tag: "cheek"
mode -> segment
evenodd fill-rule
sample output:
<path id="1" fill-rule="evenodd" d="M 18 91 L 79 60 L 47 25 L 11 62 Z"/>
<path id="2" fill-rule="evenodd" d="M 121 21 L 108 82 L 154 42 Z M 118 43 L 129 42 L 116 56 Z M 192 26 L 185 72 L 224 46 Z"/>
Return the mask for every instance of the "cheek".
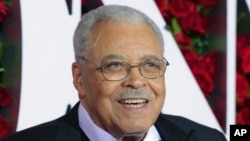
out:
<path id="1" fill-rule="evenodd" d="M 151 87 L 151 89 L 155 95 L 155 101 L 152 103 L 155 111 L 152 112 L 156 112 L 156 114 L 162 110 L 165 100 L 166 91 L 165 88 L 165 80 L 163 79 L 164 80 L 159 80 L 149 83 L 150 87 Z"/>
<path id="2" fill-rule="evenodd" d="M 166 90 L 165 89 L 165 79 L 163 78 L 161 79 L 155 79 L 155 81 L 149 82 L 150 87 L 153 91 L 157 97 L 165 97 Z"/>
<path id="3" fill-rule="evenodd" d="M 100 81 L 95 81 L 91 80 L 89 84 L 88 82 L 88 89 L 87 98 L 90 103 L 88 104 L 91 104 L 96 107 L 96 108 L 101 107 L 100 109 L 110 109 L 110 107 L 112 107 L 112 100 L 114 96 L 118 92 L 117 88 L 119 88 L 119 84 L 116 84 L 115 82 L 99 80 Z"/>
<path id="4" fill-rule="evenodd" d="M 106 126 L 111 124 L 111 122 L 110 120 L 114 118 L 117 112 L 118 112 L 116 108 L 115 102 L 112 97 L 116 94 L 116 89 L 115 89 L 117 86 L 113 84 L 110 84 L 106 83 L 106 81 L 101 82 L 103 83 L 99 82 L 95 83 L 95 87 L 92 86 L 92 89 L 87 97 L 87 104 L 90 110 L 91 110 L 91 114 L 94 118 L 95 123 L 100 126 Z"/>
<path id="5" fill-rule="evenodd" d="M 155 115 L 158 115 L 161 111 L 163 107 L 165 100 L 166 91 L 165 88 L 165 81 L 163 78 L 162 80 L 158 80 L 149 84 L 155 95 L 155 100 L 152 104 L 153 110 L 151 113 L 155 113 Z M 152 119 L 156 118 L 158 117 L 152 117 Z"/>

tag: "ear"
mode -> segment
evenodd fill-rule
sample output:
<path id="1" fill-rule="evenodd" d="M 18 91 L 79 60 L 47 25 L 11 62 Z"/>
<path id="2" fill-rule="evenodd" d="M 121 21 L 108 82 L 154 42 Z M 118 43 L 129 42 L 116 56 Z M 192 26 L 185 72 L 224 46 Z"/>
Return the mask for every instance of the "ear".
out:
<path id="1" fill-rule="evenodd" d="M 74 86 L 78 92 L 80 96 L 81 94 L 82 96 L 85 95 L 85 89 L 84 85 L 82 81 L 83 78 L 81 77 L 83 77 L 81 72 L 80 65 L 79 63 L 75 62 L 72 64 L 72 70 L 73 82 Z"/>

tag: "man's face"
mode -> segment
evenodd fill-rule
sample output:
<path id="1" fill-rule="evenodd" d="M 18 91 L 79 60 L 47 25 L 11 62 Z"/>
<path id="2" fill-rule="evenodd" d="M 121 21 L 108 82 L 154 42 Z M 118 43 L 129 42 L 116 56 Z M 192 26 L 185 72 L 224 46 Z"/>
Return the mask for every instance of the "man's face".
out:
<path id="1" fill-rule="evenodd" d="M 145 79 L 140 73 L 138 67 L 132 68 L 130 74 L 125 79 L 117 81 L 109 81 L 104 78 L 102 73 L 98 71 L 91 65 L 85 62 L 80 65 L 76 63 L 73 66 L 74 83 L 79 93 L 80 100 L 90 115 L 95 124 L 117 137 L 128 136 L 134 136 L 143 137 L 149 128 L 153 125 L 161 110 L 165 99 L 165 91 L 164 76 L 157 79 Z M 99 66 L 101 66 L 106 63 L 113 61 L 125 62 L 131 65 L 136 65 L 146 60 L 155 58 L 162 59 L 163 57 L 163 53 L 160 47 L 160 43 L 152 29 L 146 24 L 129 24 L 109 22 L 101 22 L 94 26 L 90 39 L 91 43 L 91 47 L 87 53 L 86 58 Z"/>

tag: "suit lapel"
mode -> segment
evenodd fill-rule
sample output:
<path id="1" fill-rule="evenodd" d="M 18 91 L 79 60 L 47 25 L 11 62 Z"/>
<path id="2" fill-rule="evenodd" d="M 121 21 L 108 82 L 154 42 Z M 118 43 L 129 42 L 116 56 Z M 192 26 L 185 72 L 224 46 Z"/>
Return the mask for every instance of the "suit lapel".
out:
<path id="1" fill-rule="evenodd" d="M 67 125 L 69 124 L 61 123 L 58 127 L 58 129 L 55 137 L 55 141 L 79 141 L 83 140 L 81 139 L 81 135 L 80 132 L 71 126 Z"/>
<path id="2" fill-rule="evenodd" d="M 192 136 L 192 139 L 189 141 L 196 141 L 195 136 L 193 136 L 193 131 L 191 130 L 188 132 L 183 131 L 181 128 L 177 127 L 174 123 L 170 121 L 166 118 L 165 119 L 161 113 L 157 120 L 155 124 L 156 127 L 163 141 L 188 141 L 191 134 Z"/>
<path id="3" fill-rule="evenodd" d="M 55 136 L 55 141 L 89 141 L 88 137 L 85 134 L 81 129 L 79 126 L 78 121 L 78 113 L 79 101 L 65 116 L 60 119 L 61 122 L 60 123 L 58 126 L 58 128 L 57 132 Z"/>

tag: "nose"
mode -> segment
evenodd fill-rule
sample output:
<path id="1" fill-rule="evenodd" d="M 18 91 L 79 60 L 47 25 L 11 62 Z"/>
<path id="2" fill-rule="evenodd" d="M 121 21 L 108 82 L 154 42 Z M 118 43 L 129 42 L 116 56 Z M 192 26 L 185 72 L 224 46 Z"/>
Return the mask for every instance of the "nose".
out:
<path id="1" fill-rule="evenodd" d="M 145 78 L 141 75 L 139 70 L 138 67 L 131 67 L 131 69 L 130 73 L 126 79 L 124 79 L 122 83 L 123 87 L 133 88 L 135 89 L 143 87 L 147 84 L 147 82 L 146 78 Z"/>

